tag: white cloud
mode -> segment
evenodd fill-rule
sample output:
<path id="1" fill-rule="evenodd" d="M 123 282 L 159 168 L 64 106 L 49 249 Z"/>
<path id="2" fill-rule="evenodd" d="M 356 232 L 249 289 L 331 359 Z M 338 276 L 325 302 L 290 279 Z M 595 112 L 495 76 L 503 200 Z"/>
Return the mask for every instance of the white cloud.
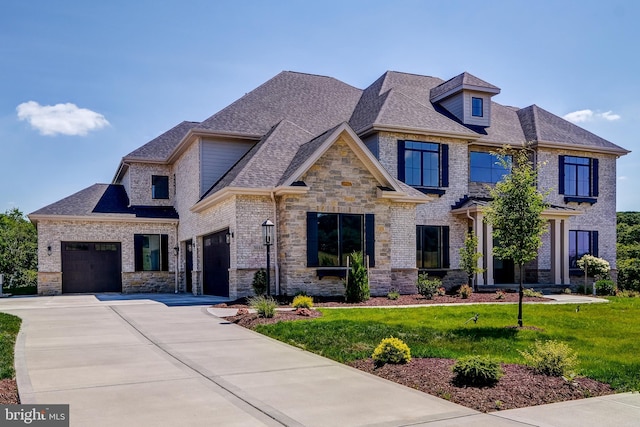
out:
<path id="1" fill-rule="evenodd" d="M 625 181 L 629 178 L 626 176 L 620 176 L 619 175 L 618 180 L 623 181 Z"/>
<path id="2" fill-rule="evenodd" d="M 69 135 L 77 135 L 84 136 L 90 131 L 100 129 L 110 124 L 103 115 L 87 109 L 79 108 L 74 104 L 70 103 L 43 106 L 34 101 L 28 101 L 17 106 L 18 119 L 23 120 L 27 120 L 33 128 L 37 129 L 43 135 L 53 136 L 58 134 Z"/>
<path id="3" fill-rule="evenodd" d="M 613 111 L 608 111 L 601 113 L 593 112 L 595 111 L 588 109 L 580 110 L 566 114 L 563 118 L 571 122 L 576 123 L 591 122 L 591 121 L 603 119 L 608 121 L 612 121 L 619 120 L 621 116 L 612 112 Z"/>

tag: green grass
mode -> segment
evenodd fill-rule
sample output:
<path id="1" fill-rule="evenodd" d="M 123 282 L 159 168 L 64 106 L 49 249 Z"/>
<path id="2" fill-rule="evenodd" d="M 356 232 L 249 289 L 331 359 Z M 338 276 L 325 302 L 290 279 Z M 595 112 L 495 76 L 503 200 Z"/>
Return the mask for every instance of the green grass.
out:
<path id="1" fill-rule="evenodd" d="M 8 314 L 0 313 L 0 379 L 4 379 L 13 378 L 15 374 L 14 367 L 14 347 L 17 335 L 19 331 L 21 323 L 21 319 L 17 317 Z"/>
<path id="2" fill-rule="evenodd" d="M 523 363 L 518 350 L 525 350 L 537 340 L 557 340 L 565 342 L 578 354 L 580 374 L 611 384 L 617 391 L 640 390 L 640 298 L 611 298 L 609 304 L 582 304 L 578 313 L 575 304 L 563 305 L 525 305 L 523 311 L 524 326 L 536 326 L 542 330 L 518 330 L 506 327 L 516 325 L 517 305 L 500 304 L 392 309 L 322 309 L 323 317 L 310 321 L 286 322 L 270 325 L 261 325 L 256 329 L 261 333 L 341 362 L 345 362 L 369 357 L 378 343 L 384 338 L 392 336 L 402 339 L 410 346 L 412 357 L 433 357 L 456 358 L 467 355 L 490 355 L 505 363 Z M 477 313 L 479 317 L 477 324 L 466 321 Z"/>

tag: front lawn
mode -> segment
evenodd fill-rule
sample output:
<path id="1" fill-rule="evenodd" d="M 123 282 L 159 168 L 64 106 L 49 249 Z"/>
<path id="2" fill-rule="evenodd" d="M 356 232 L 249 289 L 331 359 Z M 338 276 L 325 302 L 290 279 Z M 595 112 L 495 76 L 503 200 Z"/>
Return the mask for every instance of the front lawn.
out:
<path id="1" fill-rule="evenodd" d="M 0 379 L 10 379 L 15 376 L 14 363 L 14 347 L 17 335 L 19 331 L 21 323 L 21 319 L 15 316 L 3 313 L 0 313 Z"/>
<path id="2" fill-rule="evenodd" d="M 269 336 L 341 362 L 368 358 L 377 344 L 384 338 L 392 336 L 400 338 L 408 344 L 414 357 L 456 358 L 473 354 L 491 355 L 506 363 L 523 363 L 518 350 L 526 349 L 537 340 L 558 340 L 566 342 L 579 354 L 579 374 L 610 384 L 617 391 L 640 390 L 640 315 L 640 298 L 612 298 L 607 304 L 525 305 L 523 320 L 526 329 L 515 329 L 518 306 L 497 304 L 442 307 L 365 309 L 321 309 L 324 317 L 310 321 L 288 322 L 257 326 L 256 330 Z M 468 320 L 478 314 L 477 324 Z"/>

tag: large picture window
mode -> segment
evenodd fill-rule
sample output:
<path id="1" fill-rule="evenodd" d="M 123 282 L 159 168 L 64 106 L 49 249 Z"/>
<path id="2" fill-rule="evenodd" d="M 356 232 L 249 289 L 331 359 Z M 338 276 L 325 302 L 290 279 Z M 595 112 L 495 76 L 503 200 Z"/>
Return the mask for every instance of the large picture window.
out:
<path id="1" fill-rule="evenodd" d="M 135 267 L 135 271 L 168 271 L 168 235 L 164 234 L 136 234 L 134 237 L 134 245 Z"/>
<path id="2" fill-rule="evenodd" d="M 448 145 L 427 142 L 411 141 L 398 141 L 398 178 L 402 181 L 409 185 L 419 187 L 448 187 Z"/>
<path id="3" fill-rule="evenodd" d="M 569 230 L 569 265 L 571 269 L 578 269 L 577 261 L 586 254 L 589 254 L 598 257 L 598 231 Z"/>
<path id="4" fill-rule="evenodd" d="M 598 196 L 598 159 L 570 156 L 559 156 L 559 167 L 560 171 L 559 186 L 559 193 L 568 196 L 587 198 Z"/>
<path id="5" fill-rule="evenodd" d="M 511 167 L 512 157 L 507 155 L 506 159 L 507 163 L 506 168 L 500 161 L 499 157 L 495 154 L 484 152 L 472 152 L 470 154 L 470 179 L 472 182 L 495 183 L 499 182 L 503 177 L 511 172 Z"/>
<path id="6" fill-rule="evenodd" d="M 417 268 L 422 269 L 438 269 L 449 268 L 449 226 L 440 226 L 418 225 L 416 229 L 416 241 L 417 245 L 416 256 L 416 260 Z"/>
<path id="7" fill-rule="evenodd" d="M 371 266 L 375 265 L 374 252 L 374 215 L 370 214 L 365 215 L 359 214 L 329 213 L 307 212 L 307 236 L 308 266 L 319 267 L 345 267 L 347 263 L 347 257 L 354 251 L 362 252 L 369 256 L 369 262 Z"/>

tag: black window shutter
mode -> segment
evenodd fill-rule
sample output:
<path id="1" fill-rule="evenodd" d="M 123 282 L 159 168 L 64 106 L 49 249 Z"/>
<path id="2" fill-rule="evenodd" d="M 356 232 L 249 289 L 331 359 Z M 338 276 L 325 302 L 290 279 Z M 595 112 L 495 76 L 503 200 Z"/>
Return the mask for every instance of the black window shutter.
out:
<path id="1" fill-rule="evenodd" d="M 449 149 L 447 144 L 441 144 L 441 187 L 449 187 Z"/>
<path id="2" fill-rule="evenodd" d="M 565 194 L 565 157 L 564 155 L 560 155 L 558 165 L 559 163 L 559 171 L 558 192 L 560 194 Z"/>
<path id="3" fill-rule="evenodd" d="M 163 233 L 160 237 L 161 243 L 161 271 L 167 271 L 169 270 L 168 265 L 169 258 L 168 253 L 168 235 L 164 234 Z"/>
<path id="4" fill-rule="evenodd" d="M 398 142 L 398 170 L 397 177 L 399 181 L 405 182 L 405 141 L 401 140 L 399 141 Z"/>
<path id="5" fill-rule="evenodd" d="M 600 256 L 599 255 L 598 240 L 598 231 L 592 231 L 591 236 L 592 241 L 591 244 L 591 248 L 592 254 L 590 254 L 596 257 Z"/>
<path id="6" fill-rule="evenodd" d="M 369 256 L 369 267 L 375 267 L 375 218 L 374 214 L 365 214 L 365 239 L 366 255 Z"/>
<path id="7" fill-rule="evenodd" d="M 318 229 L 317 212 L 307 212 L 307 267 L 315 267 L 319 265 L 318 254 Z"/>
<path id="8" fill-rule="evenodd" d="M 598 192 L 599 182 L 599 160 L 597 159 L 592 159 L 592 175 L 591 192 L 591 196 L 594 197 L 598 197 L 599 191 Z"/>
<path id="9" fill-rule="evenodd" d="M 135 271 L 143 271 L 143 260 L 142 253 L 143 239 L 143 235 L 136 234 L 134 237 L 134 251 L 135 267 Z"/>
<path id="10" fill-rule="evenodd" d="M 449 249 L 449 226 L 442 226 L 442 232 L 441 236 L 442 240 L 441 244 L 442 248 L 442 268 L 450 268 Z"/>

